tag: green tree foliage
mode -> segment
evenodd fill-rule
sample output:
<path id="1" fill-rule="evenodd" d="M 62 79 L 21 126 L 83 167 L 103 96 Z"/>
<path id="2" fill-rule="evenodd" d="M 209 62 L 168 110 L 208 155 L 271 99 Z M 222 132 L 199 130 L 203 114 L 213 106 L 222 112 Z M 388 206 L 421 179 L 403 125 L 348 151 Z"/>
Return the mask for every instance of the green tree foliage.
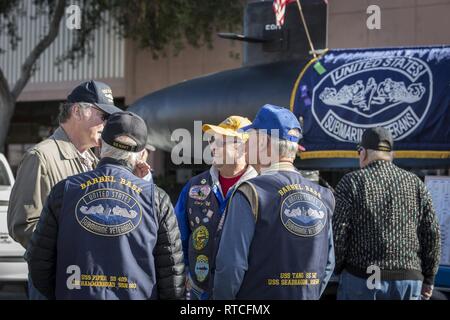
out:
<path id="1" fill-rule="evenodd" d="M 48 16 L 48 24 L 40 37 L 38 43 L 30 52 L 22 66 L 19 78 L 15 84 L 10 87 L 1 67 L 0 70 L 0 150 L 3 148 L 10 120 L 14 112 L 15 102 L 35 70 L 36 61 L 58 36 L 59 29 L 64 20 L 65 9 L 72 4 L 78 5 L 81 10 L 81 29 L 75 31 L 74 41 L 65 53 L 56 59 L 57 64 L 67 60 L 74 64 L 86 55 L 92 55 L 92 46 L 96 30 L 112 17 L 116 21 L 114 29 L 109 31 L 123 37 L 134 40 L 143 48 L 148 48 L 155 58 L 167 54 L 169 46 L 176 55 L 186 44 L 196 47 L 205 45 L 212 47 L 212 38 L 216 31 L 236 31 L 240 29 L 243 13 L 244 0 L 80 0 L 76 1 L 58 0 L 0 0 L 0 35 L 7 35 L 9 40 L 9 48 L 0 48 L 0 54 L 6 50 L 15 50 L 22 39 L 18 33 L 18 24 L 21 16 L 29 16 L 24 5 L 27 1 L 33 1 L 37 9 L 33 19 L 39 16 Z"/>

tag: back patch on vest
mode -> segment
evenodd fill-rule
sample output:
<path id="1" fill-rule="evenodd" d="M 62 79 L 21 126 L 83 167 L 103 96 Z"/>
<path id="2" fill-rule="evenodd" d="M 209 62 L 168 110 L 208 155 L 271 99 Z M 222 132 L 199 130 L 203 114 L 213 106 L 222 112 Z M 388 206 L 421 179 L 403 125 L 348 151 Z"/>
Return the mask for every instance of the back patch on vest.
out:
<path id="1" fill-rule="evenodd" d="M 291 194 L 282 202 L 280 216 L 284 227 L 290 232 L 298 236 L 305 237 L 311 237 L 320 233 L 326 224 L 327 218 L 327 211 L 325 206 L 321 200 L 310 194 L 303 192 L 296 192 Z"/>
<path id="2" fill-rule="evenodd" d="M 83 196 L 78 202 L 75 209 L 75 215 L 78 222 L 84 229 L 94 234 L 102 236 L 120 236 L 128 233 L 135 229 L 139 224 L 142 218 L 142 209 L 138 201 L 127 193 L 119 190 L 110 188 L 108 189 L 98 189 L 90 192 Z"/>

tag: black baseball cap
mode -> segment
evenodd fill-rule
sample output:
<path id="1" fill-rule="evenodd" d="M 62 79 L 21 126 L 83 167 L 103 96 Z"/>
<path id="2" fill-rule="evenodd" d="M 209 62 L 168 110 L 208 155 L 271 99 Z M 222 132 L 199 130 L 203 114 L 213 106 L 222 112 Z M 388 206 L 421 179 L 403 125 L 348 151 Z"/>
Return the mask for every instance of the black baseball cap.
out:
<path id="1" fill-rule="evenodd" d="M 142 118 L 135 114 L 127 111 L 125 112 L 121 111 L 113 114 L 108 118 L 101 135 L 103 140 L 108 144 L 119 149 L 131 152 L 140 152 L 145 148 L 147 141 L 147 127 L 145 122 Z M 127 136 L 136 142 L 137 146 L 132 146 L 115 140 L 120 136 Z"/>
<path id="2" fill-rule="evenodd" d="M 123 111 L 114 105 L 112 92 L 110 87 L 104 83 L 97 81 L 92 80 L 87 82 L 82 83 L 78 86 L 71 92 L 67 98 L 67 101 L 73 103 L 81 102 L 94 104 L 96 106 L 106 113 L 110 115 L 114 113 Z"/>
<path id="3" fill-rule="evenodd" d="M 393 150 L 393 138 L 391 133 L 388 129 L 381 127 L 373 127 L 375 128 L 370 128 L 364 131 L 359 147 L 362 147 L 366 149 L 376 150 L 389 152 Z"/>

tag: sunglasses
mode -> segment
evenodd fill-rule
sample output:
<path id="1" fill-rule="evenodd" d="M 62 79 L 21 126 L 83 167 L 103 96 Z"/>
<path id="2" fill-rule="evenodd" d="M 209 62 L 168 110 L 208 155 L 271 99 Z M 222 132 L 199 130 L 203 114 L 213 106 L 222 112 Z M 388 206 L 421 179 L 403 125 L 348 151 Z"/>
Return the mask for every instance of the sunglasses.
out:
<path id="1" fill-rule="evenodd" d="M 102 114 L 100 116 L 103 122 L 107 121 L 110 115 L 106 113 L 102 110 L 94 105 L 91 105 L 91 108 L 93 108 L 97 110 Z"/>

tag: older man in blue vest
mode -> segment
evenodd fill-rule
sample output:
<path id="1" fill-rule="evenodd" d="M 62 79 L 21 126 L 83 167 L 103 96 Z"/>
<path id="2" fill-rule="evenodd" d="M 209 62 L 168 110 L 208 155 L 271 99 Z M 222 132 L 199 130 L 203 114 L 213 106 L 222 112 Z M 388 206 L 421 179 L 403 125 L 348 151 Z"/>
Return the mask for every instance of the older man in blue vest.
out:
<path id="1" fill-rule="evenodd" d="M 303 178 L 293 165 L 299 147 L 298 142 L 301 137 L 301 127 L 295 116 L 287 109 L 271 105 L 266 105 L 261 108 L 252 124 L 243 130 L 249 130 L 249 158 L 253 157 L 261 171 L 260 176 L 248 180 L 239 185 L 231 198 L 217 255 L 213 294 L 214 299 L 319 299 L 325 288 L 334 268 L 334 255 L 331 222 L 335 201 L 331 191 Z"/>
<path id="2" fill-rule="evenodd" d="M 236 116 L 230 116 L 218 125 L 205 124 L 202 129 L 210 138 L 210 145 L 213 158 L 213 164 L 210 169 L 190 179 L 181 192 L 175 210 L 180 228 L 185 258 L 185 263 L 189 270 L 188 285 L 191 300 L 206 300 L 211 298 L 211 293 L 214 268 L 214 258 L 217 251 L 216 243 L 219 238 L 220 223 L 223 218 L 224 211 L 236 185 L 257 175 L 256 170 L 247 164 L 245 154 L 245 142 L 248 135 L 238 132 L 239 129 L 251 123 L 247 118 Z"/>

